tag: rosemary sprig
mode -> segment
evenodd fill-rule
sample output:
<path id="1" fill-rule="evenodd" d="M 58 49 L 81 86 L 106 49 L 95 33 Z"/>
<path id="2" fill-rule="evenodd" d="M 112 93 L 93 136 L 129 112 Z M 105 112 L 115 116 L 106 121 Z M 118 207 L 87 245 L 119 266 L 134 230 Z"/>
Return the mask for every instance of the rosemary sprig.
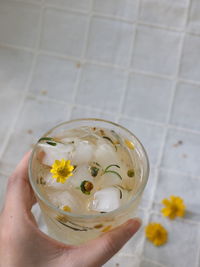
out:
<path id="1" fill-rule="evenodd" d="M 115 167 L 120 168 L 120 166 L 116 164 L 112 164 L 108 166 L 107 166 L 105 170 L 104 169 L 104 174 L 107 173 L 112 173 L 116 175 L 122 180 L 122 179 L 121 175 L 117 172 L 112 170 L 108 170 L 112 167 Z"/>
<path id="2" fill-rule="evenodd" d="M 103 138 L 109 140 L 107 141 L 111 142 L 114 147 L 115 147 L 115 148 L 117 152 L 117 147 L 110 137 L 106 136 L 103 136 Z"/>
<path id="3" fill-rule="evenodd" d="M 120 174 L 118 172 L 109 170 L 104 173 L 111 173 L 116 174 L 122 181 L 122 178 Z"/>
<path id="4" fill-rule="evenodd" d="M 116 164 L 110 164 L 112 165 L 108 165 L 105 170 L 106 171 L 111 167 L 115 167 L 120 168 L 120 166 Z"/>
<path id="5" fill-rule="evenodd" d="M 38 143 L 42 141 L 46 141 L 46 143 L 52 146 L 56 146 L 57 144 L 57 142 L 51 137 L 43 137 L 39 139 L 38 142 Z"/>
<path id="6" fill-rule="evenodd" d="M 39 139 L 38 142 L 43 141 L 54 141 L 52 137 L 43 137 Z"/>
<path id="7" fill-rule="evenodd" d="M 52 146 L 56 146 L 58 144 L 55 142 L 47 141 L 46 143 Z"/>

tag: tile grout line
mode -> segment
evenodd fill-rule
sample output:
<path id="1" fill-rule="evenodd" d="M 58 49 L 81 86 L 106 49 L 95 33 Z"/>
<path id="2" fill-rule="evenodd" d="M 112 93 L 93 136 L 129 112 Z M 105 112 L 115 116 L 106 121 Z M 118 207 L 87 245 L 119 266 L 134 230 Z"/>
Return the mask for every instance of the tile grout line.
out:
<path id="1" fill-rule="evenodd" d="M 176 125 L 158 122 L 153 121 L 136 117 L 133 118 L 127 115 L 121 114 L 121 117 L 129 120 L 139 122 L 148 124 L 152 126 L 157 126 L 164 127 L 172 129 L 179 131 L 187 132 L 192 134 L 196 134 L 198 135 L 200 134 L 200 130 L 195 130 L 180 126 L 176 126 Z M 60 100 L 56 100 L 52 98 L 48 98 L 46 95 L 44 99 L 41 95 L 36 95 L 30 92 L 28 94 L 33 97 L 36 97 L 37 99 L 41 99 L 59 104 L 66 104 L 64 101 Z M 71 106 L 82 108 L 90 111 L 95 111 L 101 113 L 102 111 L 102 109 L 94 107 L 87 106 L 75 103 L 73 104 L 68 104 Z M 114 113 L 109 111 L 105 111 L 104 113 L 108 115 L 114 115 Z"/>
<path id="2" fill-rule="evenodd" d="M 27 79 L 24 90 L 22 95 L 22 99 L 19 105 L 18 109 L 16 113 L 15 119 L 14 119 L 12 124 L 9 130 L 1 150 L 0 153 L 0 159 L 1 159 L 9 143 L 10 138 L 13 132 L 15 126 L 19 117 L 25 102 L 26 97 L 28 93 L 29 88 L 31 83 L 32 78 L 36 63 L 38 52 L 37 50 L 39 47 L 41 35 L 42 22 L 43 18 L 42 19 L 43 11 L 43 6 L 41 6 L 40 13 L 39 21 L 38 26 L 38 30 L 37 41 L 36 39 L 34 54 L 32 60 L 30 71 L 28 76 Z M 43 4 L 44 0 L 40 3 Z"/>
<path id="3" fill-rule="evenodd" d="M 28 2 L 24 0 L 10 0 L 7 2 L 14 3 L 18 3 L 16 4 L 20 3 L 24 4 L 37 6 L 41 6 L 41 3 L 43 2 L 37 2 L 30 0 L 28 1 L 30 2 Z M 8 1 L 3 0 L 6 2 Z"/>
<path id="4" fill-rule="evenodd" d="M 156 23 L 149 23 L 142 20 L 133 19 L 133 20 L 120 16 L 118 16 L 110 14 L 104 14 L 100 12 L 96 11 L 93 11 L 93 14 L 100 17 L 105 18 L 112 20 L 116 20 L 128 23 L 137 23 L 138 25 L 142 25 L 147 26 L 152 28 L 156 28 L 165 30 L 183 33 L 184 32 L 187 34 L 198 36 L 200 37 L 200 33 L 198 33 L 191 31 L 184 30 L 183 28 L 177 27 L 170 27 L 165 25 L 161 25 Z M 62 11 L 69 11 L 81 14 L 87 14 L 90 12 L 86 10 L 88 9 L 83 10 L 78 8 L 62 7 L 61 5 L 47 4 L 49 3 L 45 4 L 45 7 L 48 8 L 56 9 Z M 10 0 L 10 2 L 14 3 L 18 3 L 31 4 L 37 6 L 41 6 L 41 5 L 43 2 L 43 0 L 42 1 L 37 3 L 38 2 L 32 1 L 28 2 L 24 0 Z"/>
<path id="5" fill-rule="evenodd" d="M 149 23 L 142 20 L 136 19 L 130 19 L 120 16 L 109 14 L 105 14 L 97 11 L 93 11 L 93 15 L 112 20 L 116 20 L 128 23 L 135 23 L 139 25 L 142 25 L 150 27 L 155 28 L 172 31 L 178 32 L 182 32 L 185 30 L 177 27 L 171 27 L 163 25 L 160 25 L 156 23 Z M 86 9 L 84 10 L 77 8 L 63 7 L 60 5 L 46 3 L 45 6 L 45 8 L 51 8 L 51 9 L 69 12 L 74 12 L 80 14 L 89 14 L 87 13 L 91 12 Z M 27 4 L 27 3 L 25 0 L 18 0 L 16 1 L 10 0 L 10 2 L 15 3 L 22 3 Z M 41 5 L 40 1 L 39 3 L 33 1 L 29 1 L 28 4 L 32 4 L 36 6 L 40 6 Z M 192 32 L 185 32 L 189 34 L 193 34 L 199 36 L 200 34 Z"/>
<path id="6" fill-rule="evenodd" d="M 34 48 L 27 47 L 20 45 L 21 46 L 15 45 L 13 45 L 8 43 L 0 42 L 0 47 L 7 48 L 9 48 L 19 50 L 26 52 L 30 52 L 34 53 Z"/>
<path id="7" fill-rule="evenodd" d="M 129 70 L 131 66 L 135 43 L 137 31 L 137 24 L 132 23 L 134 24 L 132 26 L 133 36 L 131 42 L 129 54 L 130 58 L 128 64 L 128 69 L 126 71 L 126 78 L 124 84 L 123 93 L 120 99 L 119 110 L 116 117 L 115 121 L 118 123 L 121 116 L 122 110 L 123 112 L 123 107 L 125 100 L 128 88 L 129 76 L 130 72 Z M 138 15 L 139 17 L 139 9 L 140 1 L 138 1 L 137 17 Z"/>
<path id="8" fill-rule="evenodd" d="M 63 7 L 52 4 L 47 4 L 49 3 L 45 4 L 45 8 L 51 9 L 63 12 L 70 12 L 81 15 L 88 15 L 90 12 L 90 8 L 89 10 L 85 9 L 87 10 L 82 10 L 77 8 Z"/>
<path id="9" fill-rule="evenodd" d="M 125 101 L 126 93 L 127 95 L 128 86 L 130 71 L 129 71 L 131 66 L 132 60 L 134 53 L 134 47 L 136 42 L 138 26 L 138 19 L 140 14 L 141 4 L 141 0 L 138 0 L 137 13 L 136 17 L 136 21 L 133 27 L 134 31 L 132 43 L 131 45 L 130 58 L 128 69 L 127 77 L 125 85 L 124 93 L 120 104 L 121 105 L 119 111 L 117 115 L 117 117 L 116 121 L 118 122 L 121 116 L 121 115 Z M 141 264 L 141 258 L 143 254 L 144 246 L 145 242 L 145 238 L 142 238 L 141 243 L 141 250 L 140 248 L 137 254 L 138 254 L 138 266 L 142 265 Z M 145 220 L 147 223 L 148 218 L 148 214 L 146 217 L 145 215 Z"/>
<path id="10" fill-rule="evenodd" d="M 185 172 L 183 171 L 176 170 L 164 167 L 159 167 L 159 170 L 172 173 L 174 174 L 178 174 L 178 175 L 190 177 L 190 178 L 199 180 L 200 178 L 200 176 L 196 176 Z"/>
<path id="11" fill-rule="evenodd" d="M 149 222 L 150 218 L 152 213 L 151 212 L 153 206 L 156 189 L 158 184 L 159 172 L 159 168 L 161 164 L 167 137 L 168 129 L 168 127 L 165 127 L 163 135 L 162 141 L 159 152 L 156 166 L 157 172 L 156 174 L 155 172 L 155 183 L 153 188 L 152 189 L 152 196 L 151 203 L 149 206 L 150 211 L 148 213 L 147 218 L 147 222 Z M 182 33 L 182 38 L 180 42 L 179 48 L 178 63 L 177 62 L 176 76 L 174 82 L 174 86 L 173 86 L 171 95 L 169 107 L 166 121 L 167 125 L 169 124 L 172 112 L 175 95 L 178 82 L 179 73 L 180 73 L 181 62 L 181 58 L 183 51 L 184 42 L 185 36 L 185 32 Z M 185 20 L 185 25 L 187 25 L 187 24 L 189 13 L 190 0 L 188 0 L 187 12 Z M 142 254 L 144 253 L 144 245 L 143 247 Z"/>
<path id="12" fill-rule="evenodd" d="M 167 267 L 167 266 L 160 263 L 156 261 L 155 261 L 143 256 L 139 257 L 137 256 L 139 255 L 135 254 L 120 252 L 122 253 L 119 253 L 118 257 L 125 257 L 136 258 L 139 262 L 140 264 L 141 262 L 141 260 L 145 260 L 153 264 L 155 264 L 159 267 Z"/>
<path id="13" fill-rule="evenodd" d="M 80 60 L 81 64 L 84 64 L 85 62 L 85 58 L 87 50 L 89 39 L 89 35 L 91 24 L 92 14 L 93 4 L 93 0 L 90 0 L 90 12 L 88 22 L 87 28 L 85 34 L 85 38 L 84 45 L 82 51 L 81 56 L 79 60 Z M 81 68 L 80 68 L 76 78 L 76 81 L 73 89 L 72 104 L 69 112 L 68 119 L 71 119 L 72 113 L 73 108 L 75 104 L 77 95 L 81 80 L 81 77 L 83 69 Z"/>
<path id="14" fill-rule="evenodd" d="M 151 263 L 158 265 L 158 267 L 167 267 L 167 266 L 156 261 L 152 260 L 147 257 L 143 257 L 142 255 L 142 259 L 145 260 L 146 260 Z"/>
<path id="15" fill-rule="evenodd" d="M 128 69 L 125 67 L 118 65 L 110 63 L 103 62 L 99 62 L 94 60 L 86 60 L 85 58 L 84 62 L 86 63 L 93 64 L 99 66 L 117 69 L 125 71 L 127 71 L 131 74 L 137 74 L 151 77 L 169 80 L 173 80 L 174 78 L 173 76 L 160 74 L 159 73 L 146 71 L 141 70 L 132 68 Z M 80 58 L 78 57 L 71 56 L 48 50 L 39 49 L 38 53 L 54 57 L 60 58 L 64 60 L 70 60 L 76 62 L 76 61 L 80 61 Z M 2 47 L 20 50 L 34 53 L 35 51 L 34 49 L 27 47 L 14 45 L 6 43 L 0 42 L 0 47 Z M 190 84 L 197 87 L 200 87 L 200 81 L 197 81 L 183 78 L 179 77 L 178 80 L 180 82 Z"/>

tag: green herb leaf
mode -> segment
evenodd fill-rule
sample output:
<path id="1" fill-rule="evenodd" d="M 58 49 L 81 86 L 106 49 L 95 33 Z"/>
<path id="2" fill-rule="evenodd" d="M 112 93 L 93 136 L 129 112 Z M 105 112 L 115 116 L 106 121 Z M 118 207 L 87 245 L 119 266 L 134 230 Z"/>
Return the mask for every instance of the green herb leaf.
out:
<path id="1" fill-rule="evenodd" d="M 99 168 L 93 166 L 89 169 L 91 170 L 91 174 L 94 178 L 95 177 L 98 175 L 99 169 Z"/>
<path id="2" fill-rule="evenodd" d="M 120 166 L 116 164 L 112 164 L 108 166 L 107 166 L 105 170 L 106 171 L 111 167 L 115 167 L 120 168 Z"/>
<path id="3" fill-rule="evenodd" d="M 116 174 L 122 181 L 122 177 L 121 176 L 118 172 L 114 171 L 108 170 L 104 172 L 107 173 L 111 173 Z"/>
<path id="4" fill-rule="evenodd" d="M 52 141 L 54 139 L 51 137 L 43 137 L 39 139 L 38 142 L 43 141 Z"/>
<path id="5" fill-rule="evenodd" d="M 135 173 L 133 169 L 129 169 L 127 172 L 127 175 L 130 177 L 134 177 Z"/>
<path id="6" fill-rule="evenodd" d="M 120 199 L 122 199 L 122 190 L 124 190 L 124 188 L 120 185 L 115 185 L 115 187 L 119 190 L 120 194 Z"/>
<path id="7" fill-rule="evenodd" d="M 120 199 L 122 199 L 122 193 L 121 189 L 119 189 L 120 193 Z"/>
<path id="8" fill-rule="evenodd" d="M 46 142 L 46 143 L 52 146 L 56 146 L 57 144 L 57 143 L 49 141 Z"/>
<path id="9" fill-rule="evenodd" d="M 115 147 L 115 148 L 117 152 L 117 147 L 114 143 L 110 137 L 104 136 L 102 137 L 105 139 L 106 139 L 111 142 L 114 147 Z"/>
<path id="10" fill-rule="evenodd" d="M 102 166 L 97 162 L 94 162 L 94 164 L 100 167 Z"/>
<path id="11" fill-rule="evenodd" d="M 91 190 L 93 189 L 93 184 L 89 181 L 85 180 L 81 183 L 80 188 L 81 190 L 84 194 L 89 195 L 90 195 Z"/>

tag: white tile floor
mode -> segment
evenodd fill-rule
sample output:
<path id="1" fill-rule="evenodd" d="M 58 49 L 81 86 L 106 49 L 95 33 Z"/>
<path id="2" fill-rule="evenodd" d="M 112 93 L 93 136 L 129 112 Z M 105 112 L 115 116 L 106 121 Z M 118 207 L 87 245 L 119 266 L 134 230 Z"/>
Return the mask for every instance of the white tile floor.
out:
<path id="1" fill-rule="evenodd" d="M 41 134 L 56 124 L 71 118 L 90 117 L 97 117 L 119 122 L 137 135 L 147 149 L 151 165 L 151 176 L 138 212 L 145 223 L 155 220 L 163 223 L 169 231 L 169 242 L 161 248 L 156 248 L 144 239 L 143 229 L 111 260 L 104 266 L 139 267 L 199 267 L 200 257 L 200 237 L 199 233 L 200 219 L 199 203 L 200 177 L 200 64 L 200 5 L 198 0 L 45 0 L 0 0 L 0 136 L 1 140 L 0 153 L 0 206 L 2 206 L 8 176 L 22 156 Z M 172 194 L 176 194 L 184 198 L 188 208 L 186 218 L 172 222 L 160 217 L 161 199 Z"/>

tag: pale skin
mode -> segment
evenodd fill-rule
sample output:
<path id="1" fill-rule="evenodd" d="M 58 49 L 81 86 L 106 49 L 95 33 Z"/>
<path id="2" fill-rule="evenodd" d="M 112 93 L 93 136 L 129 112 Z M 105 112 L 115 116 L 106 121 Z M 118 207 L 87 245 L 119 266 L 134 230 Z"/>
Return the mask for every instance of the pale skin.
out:
<path id="1" fill-rule="evenodd" d="M 131 219 L 119 227 L 105 234 L 98 238 L 83 245 L 77 246 L 66 245 L 52 239 L 40 231 L 30 210 L 36 201 L 32 190 L 28 181 L 28 174 L 27 169 L 30 153 L 27 153 L 15 170 L 9 179 L 7 189 L 5 200 L 4 207 L 0 215 L 0 266 L 13 267 L 83 267 L 96 267 L 101 266 L 109 260 L 115 253 L 119 251 L 122 247 L 137 231 L 141 224 L 140 219 Z"/>

